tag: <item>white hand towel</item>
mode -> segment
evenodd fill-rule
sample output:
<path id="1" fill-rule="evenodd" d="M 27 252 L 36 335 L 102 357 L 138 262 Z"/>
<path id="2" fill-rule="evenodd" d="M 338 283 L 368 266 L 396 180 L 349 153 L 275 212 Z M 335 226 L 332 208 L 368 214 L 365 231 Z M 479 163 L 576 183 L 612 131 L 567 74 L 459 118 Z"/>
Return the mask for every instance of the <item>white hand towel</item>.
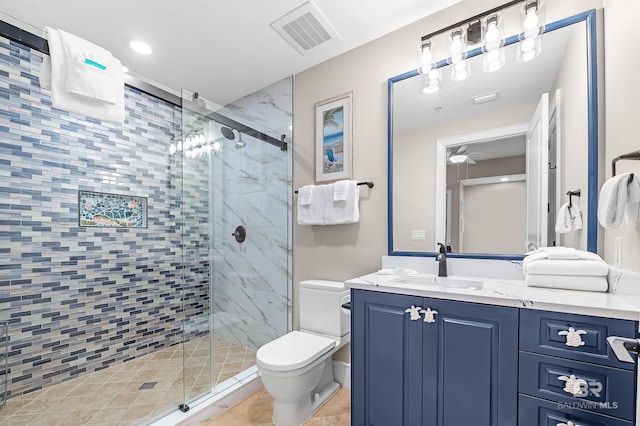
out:
<path id="1" fill-rule="evenodd" d="M 348 181 L 346 188 L 346 200 L 334 201 L 335 184 L 326 185 L 325 208 L 325 224 L 344 224 L 355 223 L 359 221 L 359 188 L 356 181 Z"/>
<path id="2" fill-rule="evenodd" d="M 561 234 L 566 233 L 572 230 L 572 223 L 569 211 L 569 201 L 560 207 L 558 211 L 555 228 L 556 232 Z"/>
<path id="3" fill-rule="evenodd" d="M 312 197 L 312 193 L 315 187 L 315 185 L 307 185 L 300 188 L 299 187 L 298 194 L 298 200 L 300 205 L 302 206 L 306 206 L 311 204 Z"/>
<path id="4" fill-rule="evenodd" d="M 600 191 L 598 206 L 598 220 L 601 226 L 608 229 L 614 228 L 620 225 L 624 216 L 627 199 L 627 192 L 629 173 L 624 173 L 615 176 L 605 181 Z"/>
<path id="5" fill-rule="evenodd" d="M 526 275 L 525 282 L 526 286 L 563 289 L 602 292 L 606 292 L 608 289 L 608 282 L 606 276 L 582 276 L 560 275 Z"/>
<path id="6" fill-rule="evenodd" d="M 632 181 L 628 183 L 627 190 L 627 196 L 626 213 L 627 223 L 634 225 L 640 225 L 640 180 L 637 175 L 634 174 Z"/>
<path id="7" fill-rule="evenodd" d="M 297 223 L 300 225 L 322 225 L 326 224 L 324 219 L 325 215 L 325 185 L 318 185 L 320 186 L 315 186 L 311 192 L 311 198 L 309 203 L 304 205 L 301 204 L 301 197 L 298 197 L 297 210 Z"/>
<path id="8" fill-rule="evenodd" d="M 334 193 L 333 200 L 336 201 L 343 201 L 347 199 L 347 188 L 350 181 L 348 180 L 343 180 L 335 182 L 334 187 Z"/>
<path id="9" fill-rule="evenodd" d="M 56 108 L 62 109 L 100 120 L 123 123 L 125 115 L 124 100 L 124 75 L 120 61 L 115 58 L 107 51 L 85 40 L 62 31 L 46 27 L 45 30 L 49 44 L 51 68 L 51 77 L 50 81 L 52 105 Z M 49 83 L 46 69 L 41 75 L 41 86 L 46 88 Z M 99 71 L 109 75 L 99 80 L 88 80 Z M 79 66 L 86 67 L 86 73 L 78 70 Z M 76 80 L 82 77 L 82 82 Z M 91 86 L 95 81 L 96 87 Z"/>

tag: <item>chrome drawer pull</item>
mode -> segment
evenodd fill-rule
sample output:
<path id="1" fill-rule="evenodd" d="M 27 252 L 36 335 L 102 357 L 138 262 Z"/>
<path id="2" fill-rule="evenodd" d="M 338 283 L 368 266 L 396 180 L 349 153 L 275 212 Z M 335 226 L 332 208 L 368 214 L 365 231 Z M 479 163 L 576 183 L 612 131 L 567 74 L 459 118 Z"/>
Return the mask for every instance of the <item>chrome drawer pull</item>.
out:
<path id="1" fill-rule="evenodd" d="M 555 426 L 579 426 L 581 425 L 575 424 L 571 421 L 566 422 L 568 423 L 557 423 L 557 425 Z"/>
<path id="2" fill-rule="evenodd" d="M 435 322 L 436 321 L 434 317 L 439 312 L 435 310 L 431 310 L 431 308 L 427 308 L 426 310 L 421 310 L 420 313 L 424 313 L 425 314 L 424 318 L 424 322 L 431 323 Z"/>
<path id="3" fill-rule="evenodd" d="M 583 379 L 577 378 L 573 375 L 568 376 L 558 376 L 558 380 L 567 382 L 562 390 L 574 396 L 582 395 L 586 395 L 588 387 L 588 382 Z"/>
<path id="4" fill-rule="evenodd" d="M 588 333 L 583 330 L 576 330 L 572 327 L 569 327 L 569 329 L 558 332 L 558 335 L 566 336 L 566 346 L 577 347 L 581 346 L 585 344 L 585 343 L 580 336 Z"/>
<path id="5" fill-rule="evenodd" d="M 417 307 L 413 305 L 411 307 L 406 309 L 404 313 L 410 313 L 410 320 L 414 321 L 422 319 L 420 313 L 422 308 L 418 306 L 419 307 Z"/>

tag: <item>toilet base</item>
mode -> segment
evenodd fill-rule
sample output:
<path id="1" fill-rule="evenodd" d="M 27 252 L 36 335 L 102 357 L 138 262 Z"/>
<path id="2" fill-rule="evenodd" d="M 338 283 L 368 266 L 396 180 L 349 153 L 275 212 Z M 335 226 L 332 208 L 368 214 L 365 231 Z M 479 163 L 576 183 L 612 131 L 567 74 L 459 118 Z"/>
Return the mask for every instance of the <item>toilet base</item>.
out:
<path id="1" fill-rule="evenodd" d="M 320 392 L 313 393 L 309 398 L 305 398 L 305 402 L 302 408 L 298 402 L 290 403 L 278 402 L 274 400 L 272 421 L 277 426 L 300 426 L 313 415 L 315 411 L 335 393 L 339 390 L 340 386 L 337 382 L 332 382 Z"/>

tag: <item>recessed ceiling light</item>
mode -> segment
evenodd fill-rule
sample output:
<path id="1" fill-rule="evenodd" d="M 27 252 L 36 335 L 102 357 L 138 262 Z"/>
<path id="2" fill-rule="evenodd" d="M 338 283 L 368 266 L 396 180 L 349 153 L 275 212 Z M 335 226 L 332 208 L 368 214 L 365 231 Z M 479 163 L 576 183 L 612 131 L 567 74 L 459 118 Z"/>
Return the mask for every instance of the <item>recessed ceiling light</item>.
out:
<path id="1" fill-rule="evenodd" d="M 153 52 L 152 51 L 151 47 L 147 44 L 141 41 L 137 40 L 134 40 L 129 42 L 129 46 L 136 52 L 143 55 L 149 55 Z"/>

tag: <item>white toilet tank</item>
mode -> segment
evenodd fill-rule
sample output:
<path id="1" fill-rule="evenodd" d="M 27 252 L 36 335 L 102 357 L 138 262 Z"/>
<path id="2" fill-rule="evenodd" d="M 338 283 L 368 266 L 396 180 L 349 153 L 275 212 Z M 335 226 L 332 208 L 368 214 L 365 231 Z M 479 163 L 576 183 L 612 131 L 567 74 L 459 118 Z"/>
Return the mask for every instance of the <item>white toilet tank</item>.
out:
<path id="1" fill-rule="evenodd" d="M 344 303 L 349 302 L 350 298 L 350 291 L 342 282 L 319 280 L 306 280 L 299 283 L 299 307 L 300 329 L 331 336 L 338 337 L 342 337 L 349 333 L 350 329 L 350 323 L 349 312 L 340 306 Z"/>

